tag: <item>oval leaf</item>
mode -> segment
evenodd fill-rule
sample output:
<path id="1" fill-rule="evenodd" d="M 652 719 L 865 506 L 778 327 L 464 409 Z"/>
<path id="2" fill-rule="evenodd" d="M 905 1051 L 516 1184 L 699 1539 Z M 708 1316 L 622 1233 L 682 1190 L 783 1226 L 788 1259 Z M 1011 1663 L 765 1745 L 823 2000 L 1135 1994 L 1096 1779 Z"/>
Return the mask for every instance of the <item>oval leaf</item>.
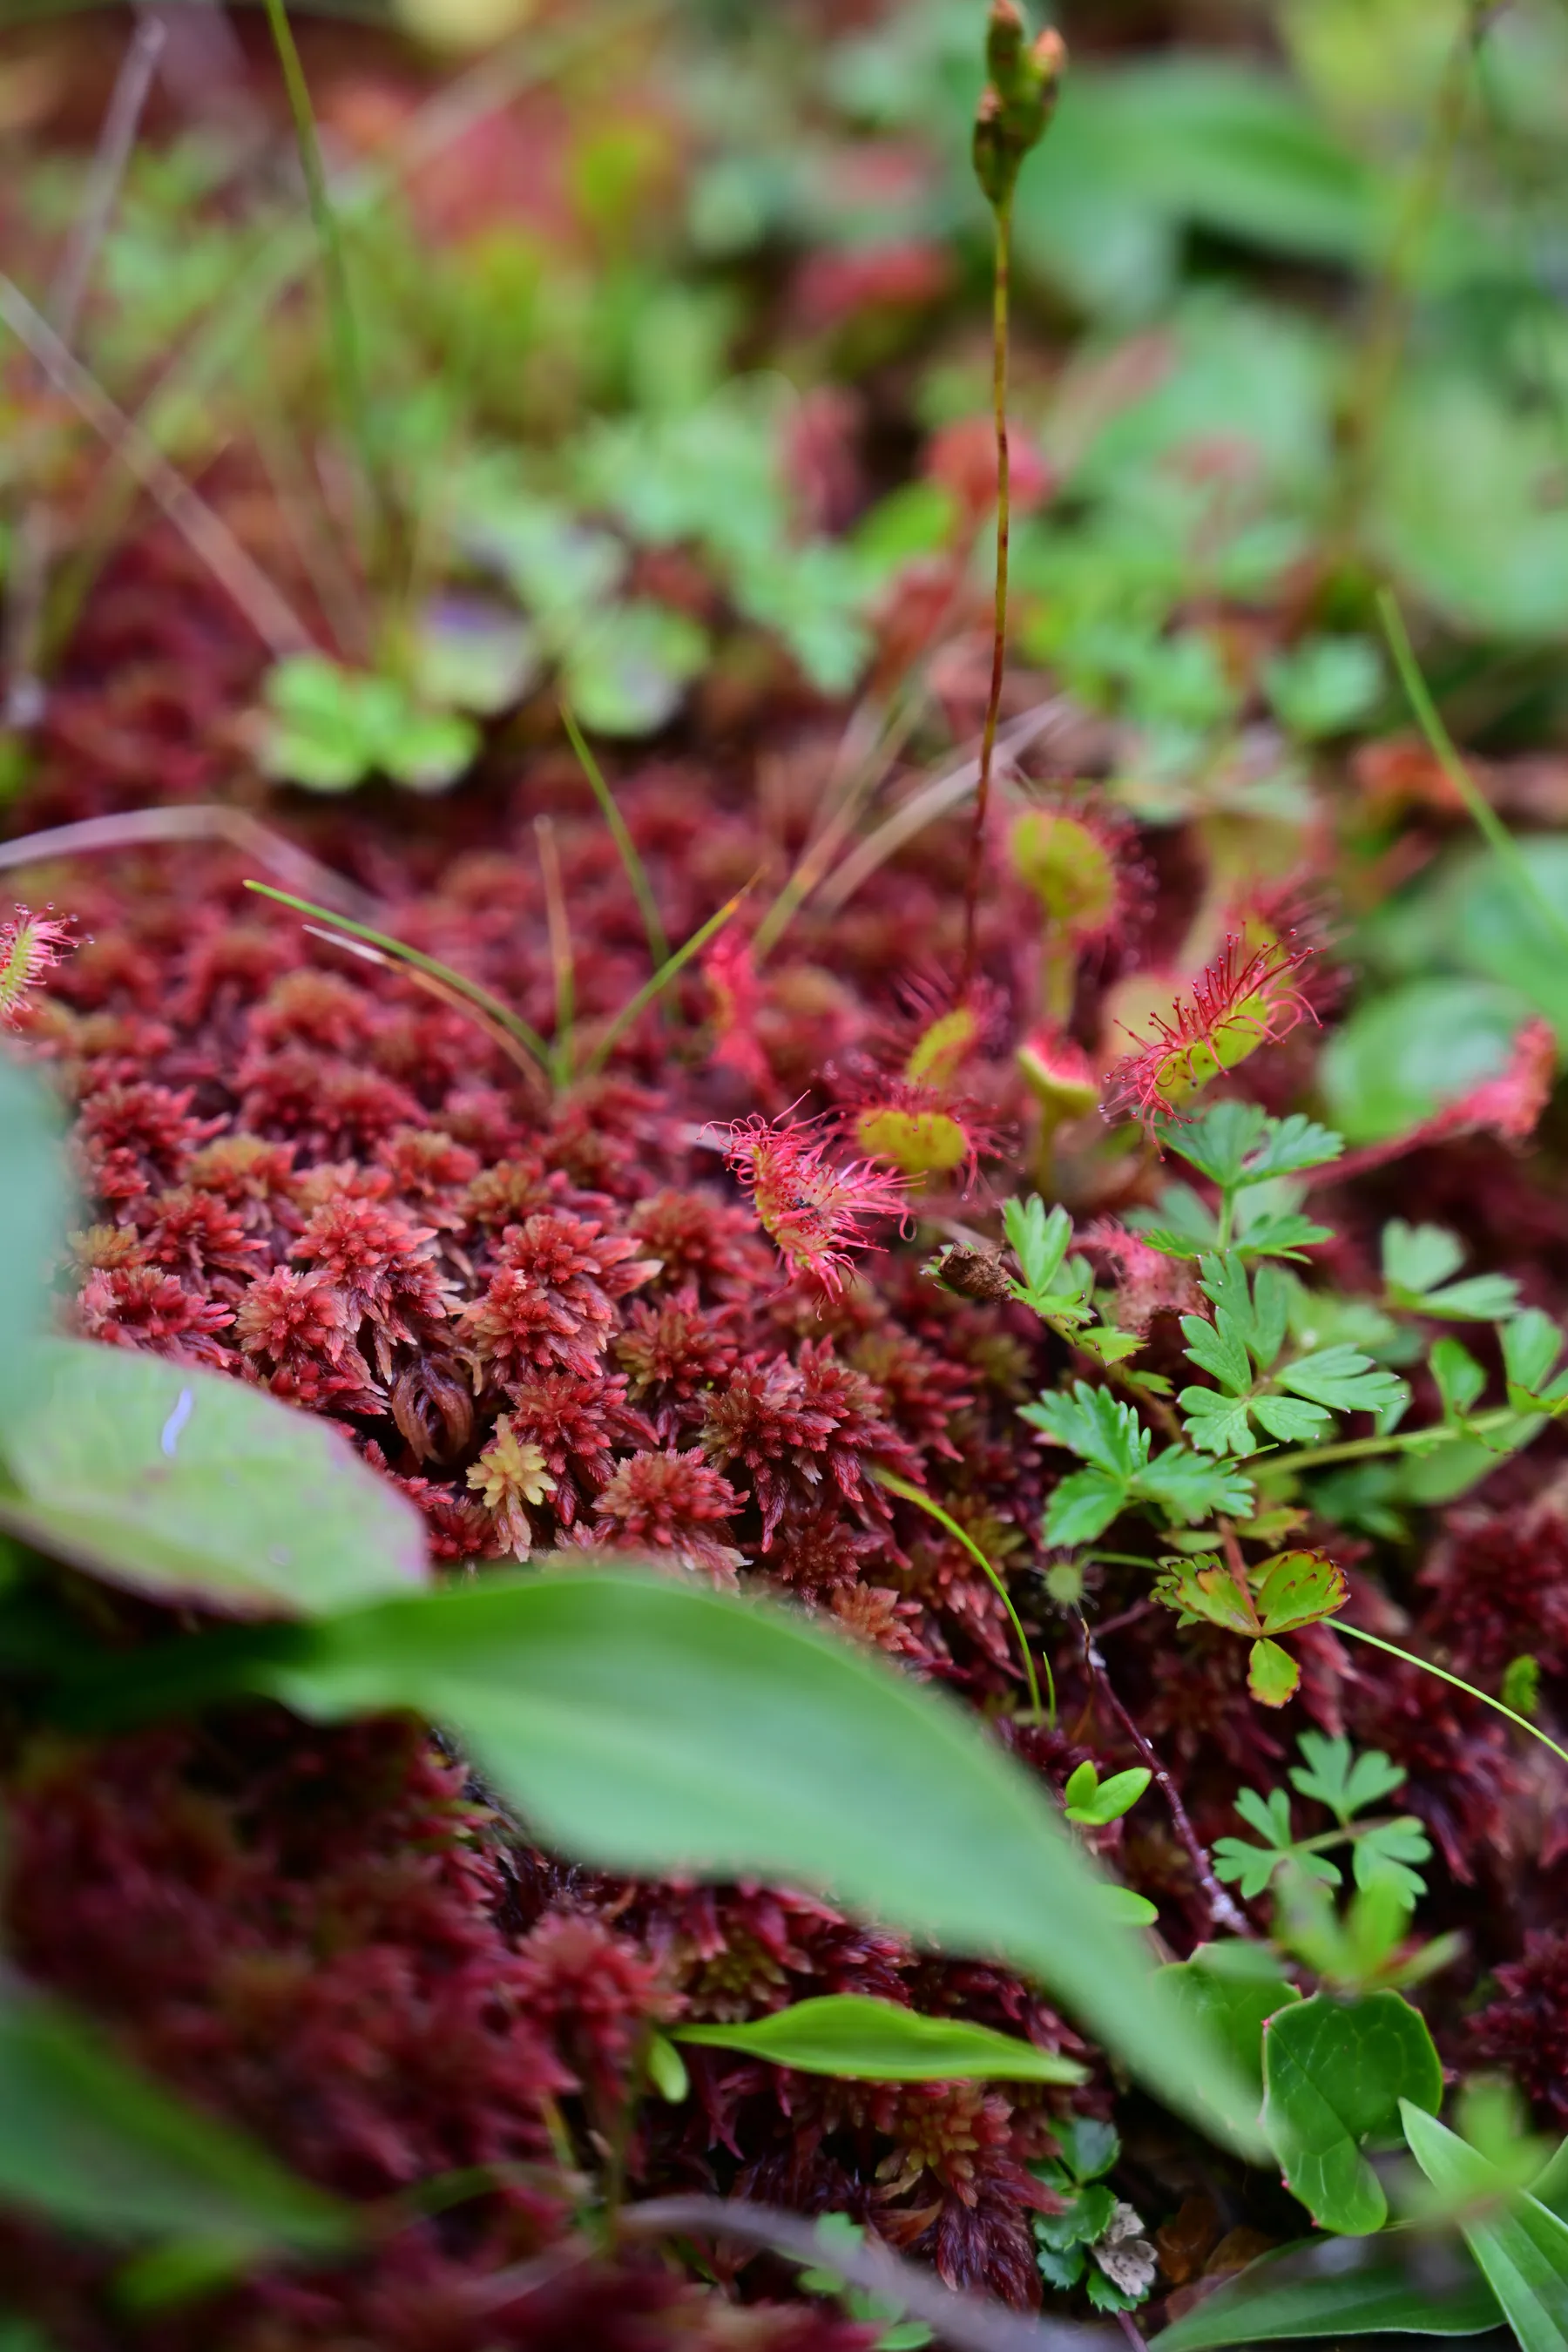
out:
<path id="1" fill-rule="evenodd" d="M 1280 2009 L 1301 2000 L 1299 1990 L 1276 1973 L 1238 1969 L 1226 1964 L 1228 1955 L 1216 1958 L 1213 1947 L 1200 1946 L 1188 1962 L 1168 1965 L 1161 1974 L 1195 2020 L 1228 2050 L 1239 2072 L 1262 2091 L 1262 2033 L 1265 2021 Z"/>
<path id="2" fill-rule="evenodd" d="M 1264 2127 L 1280 2160 L 1286 2182 L 1321 2227 L 1351 2236 L 1380 2230 L 1388 2214 L 1384 2190 L 1362 2152 L 1363 2141 L 1398 2130 L 1402 2100 L 1434 2113 L 1442 2098 L 1442 2068 L 1426 2022 L 1407 2000 L 1393 1990 L 1380 1990 L 1346 2003 L 1321 1995 L 1277 2011 L 1264 2025 Z"/>
<path id="3" fill-rule="evenodd" d="M 0 1503 L 0 1526 L 85 1570 L 166 1601 L 183 1601 L 235 1615 L 317 1615 L 422 1583 L 427 1573 L 420 1514 L 357 1458 L 345 1436 L 328 1423 L 225 1376 L 94 1343 L 52 1339 L 41 1342 L 29 1357 L 29 1394 L 0 1440 L 22 1498 Z"/>
<path id="4" fill-rule="evenodd" d="M 1086 2069 L 1057 2054 L 986 2027 L 960 2020 L 923 2016 L 889 2001 L 858 1994 L 810 1999 L 749 2023 L 698 2025 L 676 2030 L 673 2038 L 681 2042 L 729 2049 L 803 2072 L 869 2080 L 900 2081 L 990 2079 L 1068 2084 L 1085 2081 Z"/>
<path id="5" fill-rule="evenodd" d="M 89 2025 L 52 2002 L 28 1997 L 0 2001 L 0 2200 L 100 2237 L 205 2243 L 238 2264 L 276 2249 L 325 2254 L 344 2250 L 358 2234 L 349 2210 L 288 2172 L 249 2140 L 183 2104 L 123 2062 Z"/>
<path id="6" fill-rule="evenodd" d="M 661 1574 L 584 1570 L 560 1577 L 498 1577 L 294 1630 L 285 1648 L 251 1653 L 247 1678 L 305 1713 L 325 1717 L 410 1706 L 453 1727 L 487 1775 L 552 1843 L 603 1865 L 639 1872 L 767 1876 L 823 1889 L 862 1914 L 948 1948 L 1003 1958 L 1047 1986 L 1172 2105 L 1245 2149 L 1259 2148 L 1253 2100 L 1213 2044 L 1159 1983 L 1147 1946 L 1108 1914 L 1103 1880 L 1079 1852 L 1040 1789 L 957 1706 L 788 1612 L 710 1593 Z"/>

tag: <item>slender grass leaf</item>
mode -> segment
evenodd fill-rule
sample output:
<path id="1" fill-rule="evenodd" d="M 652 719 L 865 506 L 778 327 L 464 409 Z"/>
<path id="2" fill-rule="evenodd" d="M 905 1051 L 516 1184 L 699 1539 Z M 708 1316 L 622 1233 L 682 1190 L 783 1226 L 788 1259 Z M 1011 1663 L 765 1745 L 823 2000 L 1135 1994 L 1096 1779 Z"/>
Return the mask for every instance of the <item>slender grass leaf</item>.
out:
<path id="1" fill-rule="evenodd" d="M 962 2020 L 924 2016 L 886 2000 L 858 1995 L 837 1995 L 804 2000 L 749 2023 L 707 2024 L 674 2029 L 672 2038 L 679 2042 L 731 2050 L 807 2073 L 868 2080 L 899 2081 L 989 2079 L 1070 2084 L 1087 2079 L 1083 2067 L 1026 2042 Z"/>
<path id="2" fill-rule="evenodd" d="M 239 1615 L 321 1614 L 422 1584 L 427 1576 L 423 1525 L 418 1512 L 356 1457 L 346 1437 L 330 1424 L 234 1380 L 138 1352 L 78 1341 L 47 1339 L 30 1355 L 29 1397 L 5 1424 L 2 1446 L 21 1499 L 0 1503 L 0 1525 L 91 1572 L 153 1595 Z"/>
<path id="3" fill-rule="evenodd" d="M 313 1717 L 410 1706 L 454 1727 L 495 1784 L 553 1844 L 609 1868 L 725 1876 L 763 1874 L 821 1889 L 868 1916 L 947 1948 L 1003 1957 L 1049 1988 L 1171 2104 L 1243 2148 L 1259 2145 L 1247 2097 L 1222 2057 L 1159 1985 L 1148 1948 L 1110 1917 L 1103 1881 L 1077 1849 L 1037 1789 L 956 1706 L 785 1612 L 715 1595 L 659 1574 L 584 1571 L 558 1577 L 499 1577 L 291 1630 L 289 1644 L 250 1658 L 253 1682 Z"/>
<path id="4" fill-rule="evenodd" d="M 1568 2223 L 1535 2198 L 1513 2188 L 1495 2164 L 1423 2110 L 1427 2103 L 1400 2102 L 1406 2138 L 1418 2165 L 1435 2187 L 1447 2197 L 1478 2200 L 1471 2210 L 1459 2214 L 1459 2227 L 1523 2352 L 1560 2352 L 1568 2339 Z"/>
<path id="5" fill-rule="evenodd" d="M 1385 2192 L 1362 2151 L 1364 2141 L 1397 2129 L 1404 2102 L 1434 2113 L 1442 2099 L 1442 2065 L 1421 2014 L 1396 1992 L 1382 1990 L 1348 2003 L 1321 1995 L 1276 2013 L 1264 2026 L 1264 2126 L 1281 2163 L 1286 2182 L 1321 2226 L 1352 2237 L 1378 2231 L 1388 2216 Z"/>
<path id="6" fill-rule="evenodd" d="M 0 2000 L 0 2200 L 99 2237 L 205 2242 L 238 2263 L 273 2251 L 331 2255 L 351 2245 L 358 2232 L 349 2210 L 290 2174 L 233 2129 L 198 2113 L 126 2064 L 87 2023 L 53 2003 L 27 1995 Z"/>
<path id="7" fill-rule="evenodd" d="M 0 1423 L 7 1423 L 32 1388 L 29 1344 L 47 1325 L 47 1273 L 70 1219 L 70 1188 L 58 1139 L 59 1124 L 41 1080 L 5 1054 L 0 1054 Z"/>
<path id="8" fill-rule="evenodd" d="M 1423 2241 L 1405 2250 L 1385 2237 L 1370 2243 L 1338 2238 L 1309 2240 L 1266 2255 L 1151 2341 L 1150 2352 L 1223 2352 L 1223 2347 L 1304 2339 L 1391 2335 L 1463 2338 L 1498 2329 L 1502 2315 L 1487 2282 L 1455 2248 Z"/>

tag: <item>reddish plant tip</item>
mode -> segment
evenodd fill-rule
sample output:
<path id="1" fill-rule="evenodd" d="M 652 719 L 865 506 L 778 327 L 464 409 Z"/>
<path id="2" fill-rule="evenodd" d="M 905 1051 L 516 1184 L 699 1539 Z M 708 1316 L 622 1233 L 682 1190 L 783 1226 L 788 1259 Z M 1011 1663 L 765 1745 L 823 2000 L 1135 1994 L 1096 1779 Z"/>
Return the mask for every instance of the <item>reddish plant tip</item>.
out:
<path id="1" fill-rule="evenodd" d="M 49 911 L 37 916 L 17 904 L 11 918 L 0 926 L 0 1022 L 14 1026 L 33 987 L 77 942 L 72 935 L 69 919 L 55 919 Z"/>
<path id="2" fill-rule="evenodd" d="M 1263 1045 L 1287 1036 L 1304 1019 L 1317 1019 L 1293 977 L 1313 950 L 1271 942 L 1248 952 L 1244 938 L 1235 934 L 1184 995 L 1173 999 L 1171 1021 L 1153 1015 L 1154 1037 L 1133 1041 L 1133 1051 L 1117 1062 L 1108 1075 L 1104 1106 L 1108 1116 L 1134 1113 L 1150 1128 L 1160 1116 L 1180 1116 L 1182 1103 L 1215 1078 L 1240 1064 Z"/>
<path id="3" fill-rule="evenodd" d="M 811 1276 L 830 1297 L 839 1293 L 851 1251 L 868 1245 L 860 1223 L 868 1217 L 902 1213 L 908 1180 L 901 1174 L 863 1161 L 833 1162 L 821 1126 L 814 1122 L 769 1121 L 755 1116 L 728 1129 L 727 1165 L 751 1193 L 757 1216 L 791 1273 Z"/>

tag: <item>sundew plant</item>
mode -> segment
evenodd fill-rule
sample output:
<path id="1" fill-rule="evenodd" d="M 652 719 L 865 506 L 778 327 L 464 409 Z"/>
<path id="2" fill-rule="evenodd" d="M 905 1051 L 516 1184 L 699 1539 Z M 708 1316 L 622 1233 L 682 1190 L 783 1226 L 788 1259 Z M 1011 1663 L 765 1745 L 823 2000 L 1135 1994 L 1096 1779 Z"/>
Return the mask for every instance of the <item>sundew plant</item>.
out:
<path id="1" fill-rule="evenodd" d="M 1568 1021 L 1568 560 L 1561 272 L 1568 29 L 1551 0 L 1030 9 L 1022 1 L 417 0 L 344 22 L 267 4 L 0 25 L 0 2352 L 1039 2352 L 1475 2337 L 1548 2352 L 1567 2345 L 1568 1228 L 1557 1076 Z"/>

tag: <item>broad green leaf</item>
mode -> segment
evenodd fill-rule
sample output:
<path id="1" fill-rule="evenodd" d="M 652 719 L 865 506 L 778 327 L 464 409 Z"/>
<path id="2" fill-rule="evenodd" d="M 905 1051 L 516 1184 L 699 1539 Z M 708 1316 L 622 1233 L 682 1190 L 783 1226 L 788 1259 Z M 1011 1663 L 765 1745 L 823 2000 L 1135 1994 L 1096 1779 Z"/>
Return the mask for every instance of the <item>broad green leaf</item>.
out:
<path id="1" fill-rule="evenodd" d="M 1247 1458 L 1257 1451 L 1257 1443 L 1249 1424 L 1247 1400 L 1190 1385 L 1179 1391 L 1178 1400 L 1192 1444 L 1211 1454 Z"/>
<path id="2" fill-rule="evenodd" d="M 1252 1507 L 1253 1490 L 1248 1480 L 1226 1463 L 1173 1445 L 1155 1456 L 1133 1479 L 1134 1496 L 1157 1505 L 1171 1517 L 1191 1526 L 1201 1525 L 1217 1514 L 1244 1518 Z"/>
<path id="3" fill-rule="evenodd" d="M 1289 1391 L 1333 1411 L 1377 1411 L 1403 1395 L 1402 1383 L 1392 1374 L 1373 1365 L 1372 1360 L 1349 1345 L 1339 1345 L 1320 1349 L 1284 1367 L 1276 1377 Z"/>
<path id="4" fill-rule="evenodd" d="M 58 1140 L 58 1121 L 41 1079 L 0 1052 L 0 1428 L 7 1424 L 15 1410 L 26 1401 L 33 1382 L 28 1345 L 47 1326 L 48 1270 L 70 1220 L 70 1186 Z"/>
<path id="5" fill-rule="evenodd" d="M 1261 1706 L 1282 1706 L 1293 1697 L 1300 1684 L 1300 1667 L 1290 1654 L 1270 1639 L 1255 1642 L 1248 1654 L 1248 1688 L 1253 1698 Z"/>
<path id="6" fill-rule="evenodd" d="M 1123 1816 L 1146 1790 L 1152 1776 L 1147 1767 L 1128 1768 L 1100 1783 L 1094 1762 L 1086 1759 L 1069 1778 L 1064 1790 L 1064 1809 L 1068 1819 L 1082 1826 L 1103 1826 Z"/>
<path id="7" fill-rule="evenodd" d="M 1500 2326 L 1501 2311 L 1484 2279 L 1455 2248 L 1426 2239 L 1414 2247 L 1408 2269 L 1400 2263 L 1398 2240 L 1381 2237 L 1358 2245 L 1338 2239 L 1312 2239 L 1267 2254 L 1151 2340 L 1150 2352 L 1223 2352 L 1224 2347 L 1314 2338 L 1347 2345 L 1352 2337 L 1411 2335 L 1458 2338 L 1486 2334 Z"/>
<path id="8" fill-rule="evenodd" d="M 1344 1825 L 1356 1813 L 1394 1792 L 1405 1783 L 1408 1773 L 1380 1750 L 1372 1750 L 1355 1755 L 1348 1739 L 1307 1729 L 1300 1737 L 1298 1744 L 1307 1764 L 1290 1768 L 1289 1777 L 1299 1792 L 1324 1805 Z"/>
<path id="9" fill-rule="evenodd" d="M 1439 1318 L 1500 1322 L 1514 1313 L 1518 1304 L 1518 1285 L 1514 1278 L 1496 1274 L 1482 1274 L 1460 1279 L 1426 1295 L 1420 1303 L 1420 1312 Z"/>
<path id="10" fill-rule="evenodd" d="M 354 2218 L 345 2207 L 294 2177 L 241 2135 L 187 2106 L 123 2062 L 89 2025 L 48 2000 L 12 1992 L 0 2001 L 0 2200 L 96 2236 L 127 2240 L 163 2239 L 203 2245 L 237 2264 L 279 2251 L 324 2255 L 348 2249 L 357 2233 Z"/>
<path id="11" fill-rule="evenodd" d="M 1332 1230 L 1296 1212 L 1265 1209 L 1256 1215 L 1238 1219 L 1233 1244 L 1234 1254 L 1247 1263 L 1270 1258 L 1302 1260 L 1305 1251 L 1332 1238 Z"/>
<path id="12" fill-rule="evenodd" d="M 1245 2147 L 1258 2145 L 1247 2102 L 1228 2070 L 1162 1991 L 1142 1942 L 1111 1921 L 1101 1878 L 1080 1853 L 1038 1789 L 959 1707 L 786 1612 L 717 1595 L 661 1574 L 582 1571 L 558 1577 L 503 1576 L 274 1633 L 218 1668 L 317 1718 L 409 1707 L 453 1727 L 484 1772 L 549 1842 L 592 1863 L 626 1871 L 770 1876 L 821 1889 L 869 1917 L 953 1949 L 996 1955 L 1041 1980 L 1171 2104 Z"/>
<path id="13" fill-rule="evenodd" d="M 1427 1892 L 1426 1881 L 1414 1865 L 1431 1858 L 1432 1845 L 1418 1818 L 1405 1815 L 1390 1822 L 1368 1827 L 1355 1843 L 1352 1858 L 1356 1885 L 1364 1890 L 1387 1885 L 1412 1906 Z"/>
<path id="14" fill-rule="evenodd" d="M 1276 1396 L 1262 1396 L 1252 1401 L 1251 1412 L 1267 1433 L 1287 1444 L 1309 1444 L 1323 1434 L 1331 1425 L 1331 1417 L 1326 1409 L 1298 1399 Z"/>
<path id="15" fill-rule="evenodd" d="M 1167 1966 L 1161 1974 L 1200 2024 L 1228 2050 L 1239 2071 L 1262 2092 L 1262 2030 L 1266 2020 L 1282 2008 L 1301 2001 L 1299 1989 L 1273 1971 L 1239 1973 L 1225 1964 L 1215 1964 L 1213 1946 L 1199 1946 L 1187 1962 Z"/>
<path id="16" fill-rule="evenodd" d="M 1320 1075 L 1331 1116 L 1352 1145 L 1379 1141 L 1413 1129 L 1449 1101 L 1501 1071 L 1508 1062 L 1514 1036 L 1532 1008 L 1525 995 L 1490 982 L 1448 977 L 1416 980 L 1362 1002 L 1330 1038 L 1321 1057 Z"/>
<path id="17" fill-rule="evenodd" d="M 342 1432 L 237 1381 L 136 1351 L 58 1339 L 42 1342 L 30 1360 L 30 1395 L 6 1423 L 1 1444 L 21 1499 L 0 1498 L 0 1522 L 45 1552 L 153 1596 L 239 1615 L 319 1615 L 424 1583 L 427 1571 L 421 1515 L 357 1458 Z"/>
<path id="18" fill-rule="evenodd" d="M 1507 1376 L 1511 1387 L 1516 1387 L 1529 1396 L 1538 1395 L 1553 1372 L 1563 1348 L 1563 1336 L 1554 1320 L 1538 1308 L 1524 1308 L 1505 1324 L 1500 1336 Z"/>
<path id="19" fill-rule="evenodd" d="M 1252 1371 L 1244 1332 L 1232 1314 L 1220 1307 L 1212 1324 L 1200 1317 L 1184 1316 L 1181 1319 L 1183 1332 L 1188 1342 L 1185 1351 L 1188 1360 L 1213 1375 L 1231 1394 L 1239 1394 L 1251 1385 Z"/>
<path id="20" fill-rule="evenodd" d="M 1396 1218 L 1384 1226 L 1382 1238 L 1382 1269 L 1385 1284 L 1415 1297 L 1444 1284 L 1463 1265 L 1465 1251 L 1458 1238 L 1444 1228 L 1426 1224 L 1415 1226 Z"/>
<path id="21" fill-rule="evenodd" d="M 1176 1153 L 1223 1189 L 1231 1189 L 1242 1181 L 1244 1166 L 1263 1135 L 1268 1122 L 1261 1106 L 1233 1097 L 1217 1102 L 1185 1123 L 1163 1115 L 1155 1120 L 1155 1133 L 1161 1146 Z"/>
<path id="22" fill-rule="evenodd" d="M 1560 2352 L 1568 2338 L 1568 2223 L 1531 2195 L 1515 2189 L 1492 2162 L 1435 2119 L 1435 2102 L 1401 2100 L 1401 2112 L 1408 2145 L 1426 2176 L 1445 2197 L 1475 2201 L 1458 2220 L 1465 2241 L 1498 2301 L 1522 2352 Z"/>
<path id="23" fill-rule="evenodd" d="M 1384 689 L 1384 667 L 1376 646 L 1366 637 L 1322 635 L 1308 639 L 1289 653 L 1279 655 L 1264 665 L 1262 681 L 1270 704 L 1286 730 L 1310 742 L 1344 732 L 1373 713 Z"/>
<path id="24" fill-rule="evenodd" d="M 1295 1550 L 1274 1555 L 1252 1572 L 1258 1621 L 1265 1634 L 1279 1635 L 1321 1621 L 1344 1605 L 1350 1595 L 1344 1574 L 1327 1555 L 1316 1550 Z"/>
<path id="25" fill-rule="evenodd" d="M 702 2024 L 671 2030 L 677 2042 L 728 2049 L 803 2072 L 866 2080 L 901 2081 L 988 2079 L 1070 2084 L 1086 2080 L 1085 2068 L 1025 2041 L 962 2020 L 923 2016 L 889 2001 L 859 1995 L 832 1995 L 802 2001 L 747 2023 Z"/>
<path id="26" fill-rule="evenodd" d="M 1486 1376 L 1484 1369 L 1458 1340 L 1445 1338 L 1436 1341 L 1430 1351 L 1429 1367 L 1440 1396 L 1447 1419 L 1462 1421 L 1486 1388 Z"/>
<path id="27" fill-rule="evenodd" d="M 1154 1587 L 1153 1597 L 1166 1606 L 1181 1612 L 1181 1622 L 1205 1622 L 1232 1632 L 1257 1637 L 1262 1631 L 1251 1596 L 1215 1554 L 1198 1554 L 1189 1560 L 1162 1563 L 1163 1571 Z"/>
<path id="28" fill-rule="evenodd" d="M 1349 2235 L 1365 2235 L 1381 2228 L 1388 2214 L 1384 2190 L 1362 2151 L 1364 2141 L 1396 2131 L 1404 2101 L 1434 2114 L 1442 2099 L 1442 2067 L 1425 2021 L 1401 1995 L 1384 1990 L 1344 2003 L 1320 1993 L 1300 2005 L 1277 2012 L 1264 2027 L 1264 2127 L 1281 2163 L 1286 2182 L 1321 2227 Z"/>
<path id="29" fill-rule="evenodd" d="M 1128 1480 L 1147 1463 L 1151 1444 L 1150 1433 L 1141 1426 L 1135 1408 L 1116 1399 L 1105 1389 L 1092 1387 L 1081 1380 L 1070 1390 L 1044 1395 L 1037 1402 L 1022 1408 L 1022 1417 L 1062 1446 L 1114 1478 Z"/>
<path id="30" fill-rule="evenodd" d="M 1043 1200 L 1037 1193 L 1026 1199 L 1010 1198 L 1003 1203 L 1003 1218 L 1006 1238 L 1019 1262 L 1026 1287 L 1042 1295 L 1049 1292 L 1065 1258 L 1072 1238 L 1072 1222 L 1068 1211 L 1058 1203 L 1047 1214 Z"/>
<path id="31" fill-rule="evenodd" d="M 1048 1499 L 1043 1524 L 1044 1539 L 1049 1547 L 1068 1548 L 1092 1541 L 1103 1532 L 1131 1502 L 1126 1484 L 1091 1467 L 1070 1475 L 1058 1485 Z"/>

